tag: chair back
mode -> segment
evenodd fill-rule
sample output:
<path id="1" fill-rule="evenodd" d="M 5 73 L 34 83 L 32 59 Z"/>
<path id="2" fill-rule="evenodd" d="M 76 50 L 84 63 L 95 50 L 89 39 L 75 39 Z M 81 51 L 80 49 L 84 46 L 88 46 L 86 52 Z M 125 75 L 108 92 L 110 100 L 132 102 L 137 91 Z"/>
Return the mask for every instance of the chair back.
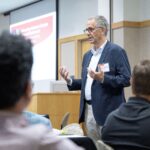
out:
<path id="1" fill-rule="evenodd" d="M 97 146 L 99 150 L 114 150 L 112 147 L 104 143 L 103 141 L 99 140 L 97 142 Z"/>
<path id="2" fill-rule="evenodd" d="M 97 150 L 97 149 L 94 142 L 93 143 L 92 139 L 86 136 L 81 137 L 83 136 L 79 137 L 69 137 L 70 141 L 71 140 L 78 145 L 84 148 L 86 149 L 84 150 Z"/>
<path id="3" fill-rule="evenodd" d="M 66 112 L 62 119 L 60 128 L 62 129 L 63 128 L 68 124 L 68 122 L 70 114 L 68 111 L 67 114 Z"/>

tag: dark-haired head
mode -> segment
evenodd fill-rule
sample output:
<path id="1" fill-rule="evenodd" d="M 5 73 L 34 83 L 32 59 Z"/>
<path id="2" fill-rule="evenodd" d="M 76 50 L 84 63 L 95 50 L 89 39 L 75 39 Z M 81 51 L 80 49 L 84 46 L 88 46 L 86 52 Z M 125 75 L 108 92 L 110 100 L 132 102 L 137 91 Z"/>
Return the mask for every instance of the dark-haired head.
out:
<path id="1" fill-rule="evenodd" d="M 132 90 L 135 95 L 138 96 L 144 95 L 145 96 L 150 96 L 150 60 L 144 60 L 142 61 L 134 67 L 132 75 Z"/>
<path id="2" fill-rule="evenodd" d="M 11 34 L 8 32 L 3 32 L 0 36 L 0 109 L 7 109 L 12 107 L 16 105 L 16 104 L 20 99 L 20 98 L 26 94 L 26 90 L 31 77 L 31 70 L 33 62 L 32 48 L 32 44 L 30 40 L 25 39 L 22 35 L 15 35 Z"/>

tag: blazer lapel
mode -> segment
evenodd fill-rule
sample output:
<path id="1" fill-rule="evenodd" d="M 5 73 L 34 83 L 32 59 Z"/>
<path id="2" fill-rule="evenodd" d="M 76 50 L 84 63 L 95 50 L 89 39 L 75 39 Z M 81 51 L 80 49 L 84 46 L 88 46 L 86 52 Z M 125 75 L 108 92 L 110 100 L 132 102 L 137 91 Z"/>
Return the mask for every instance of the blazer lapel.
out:
<path id="1" fill-rule="evenodd" d="M 110 44 L 109 40 L 106 44 L 106 46 L 104 48 L 99 61 L 98 64 L 103 64 L 104 61 L 106 56 L 107 56 Z M 98 67 L 97 66 L 96 71 L 98 71 Z"/>
<path id="2" fill-rule="evenodd" d="M 86 57 L 84 61 L 85 65 L 83 66 L 85 66 L 84 70 L 84 74 L 83 76 L 84 84 L 87 77 L 87 69 L 89 65 L 92 55 L 93 55 L 91 51 L 90 50 Z"/>
<path id="3" fill-rule="evenodd" d="M 91 51 L 90 51 L 86 58 L 85 63 L 86 69 L 88 67 L 92 56 L 93 55 Z"/>
<path id="4" fill-rule="evenodd" d="M 108 53 L 107 53 L 109 49 L 110 44 L 109 40 L 106 44 L 106 46 L 104 48 L 99 61 L 99 64 L 102 64 L 103 63 L 105 58 Z"/>

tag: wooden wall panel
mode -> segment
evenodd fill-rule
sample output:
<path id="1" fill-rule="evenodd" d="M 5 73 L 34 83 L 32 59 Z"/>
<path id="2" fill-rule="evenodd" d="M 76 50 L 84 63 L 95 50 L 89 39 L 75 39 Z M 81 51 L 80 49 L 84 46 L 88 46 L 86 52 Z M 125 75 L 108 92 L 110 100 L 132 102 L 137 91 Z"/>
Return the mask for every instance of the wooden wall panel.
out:
<path id="1" fill-rule="evenodd" d="M 42 93 L 34 94 L 32 98 L 32 101 L 29 107 L 28 106 L 28 110 L 32 111 L 39 114 L 49 114 L 50 118 L 51 121 L 54 128 L 60 128 L 61 121 L 63 117 L 63 116 L 66 112 L 70 112 L 69 124 L 70 123 L 78 122 L 79 110 L 80 96 L 80 92 L 64 92 L 62 93 Z"/>

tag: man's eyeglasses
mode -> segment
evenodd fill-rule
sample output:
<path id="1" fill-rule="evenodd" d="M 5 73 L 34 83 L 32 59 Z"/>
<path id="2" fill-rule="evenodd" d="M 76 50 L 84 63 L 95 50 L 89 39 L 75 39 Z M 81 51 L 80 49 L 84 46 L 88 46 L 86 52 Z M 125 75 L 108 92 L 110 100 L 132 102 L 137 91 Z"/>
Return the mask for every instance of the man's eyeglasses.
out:
<path id="1" fill-rule="evenodd" d="M 90 27 L 83 30 L 84 33 L 90 33 L 96 31 L 98 29 L 103 27 L 98 27 L 92 28 Z"/>

